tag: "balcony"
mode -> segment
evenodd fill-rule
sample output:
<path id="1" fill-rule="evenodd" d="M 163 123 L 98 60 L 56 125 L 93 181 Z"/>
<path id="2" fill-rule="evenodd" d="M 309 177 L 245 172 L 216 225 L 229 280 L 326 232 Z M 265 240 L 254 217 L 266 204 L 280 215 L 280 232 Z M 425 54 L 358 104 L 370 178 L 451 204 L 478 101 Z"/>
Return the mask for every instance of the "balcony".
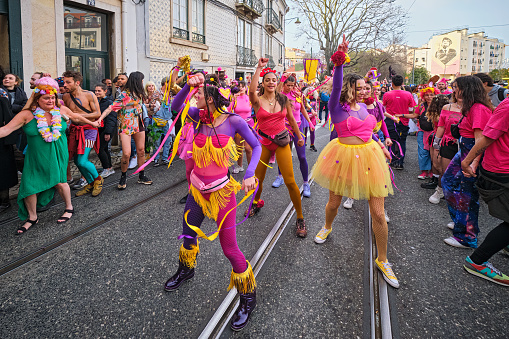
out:
<path id="1" fill-rule="evenodd" d="M 258 61 L 257 57 L 255 55 L 254 50 L 249 49 L 241 46 L 237 46 L 237 66 L 252 67 L 256 65 Z"/>
<path id="2" fill-rule="evenodd" d="M 192 42 L 201 43 L 201 44 L 205 44 L 205 36 L 194 32 L 192 34 Z"/>
<path id="3" fill-rule="evenodd" d="M 264 9 L 263 1 L 259 0 L 236 0 L 236 5 L 235 3 L 236 8 L 239 12 L 252 20 L 259 18 Z"/>
<path id="4" fill-rule="evenodd" d="M 273 9 L 268 9 L 267 12 L 267 21 L 265 25 L 266 28 L 269 33 L 272 34 L 282 30 L 282 26 L 277 14 L 276 13 Z"/>
<path id="5" fill-rule="evenodd" d="M 182 39 L 189 40 L 189 32 L 186 30 L 181 29 L 176 27 L 173 27 L 173 36 L 174 38 L 178 38 Z"/>
<path id="6" fill-rule="evenodd" d="M 274 60 L 272 56 L 273 55 L 269 55 L 267 54 L 266 53 L 265 58 L 268 58 L 269 60 L 267 64 L 267 66 L 273 69 L 276 67 L 275 61 Z"/>

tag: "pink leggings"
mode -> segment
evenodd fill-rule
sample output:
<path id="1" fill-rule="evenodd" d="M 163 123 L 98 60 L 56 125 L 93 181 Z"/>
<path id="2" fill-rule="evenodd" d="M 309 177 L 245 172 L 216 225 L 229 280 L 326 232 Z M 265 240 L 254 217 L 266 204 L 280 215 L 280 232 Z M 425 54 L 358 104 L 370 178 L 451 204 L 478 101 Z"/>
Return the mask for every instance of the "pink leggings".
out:
<path id="1" fill-rule="evenodd" d="M 229 201 L 225 209 L 219 211 L 217 222 L 218 228 L 225 215 L 229 210 L 233 209 L 227 216 L 219 233 L 219 239 L 223 252 L 231 263 L 234 272 L 239 273 L 245 272 L 247 268 L 247 265 L 245 257 L 238 247 L 236 236 L 236 227 L 232 227 L 236 224 L 236 206 L 237 204 L 235 195 L 233 192 L 230 196 Z M 201 208 L 196 202 L 191 194 L 189 194 L 187 200 L 184 213 L 189 210 L 188 219 L 189 224 L 195 226 L 200 227 L 205 217 Z M 183 234 L 196 237 L 196 233 L 186 224 L 185 220 L 183 220 Z M 191 246 L 197 243 L 196 238 L 192 239 L 185 237 L 183 246 L 187 249 L 191 249 Z M 211 194 L 203 194 L 203 198 L 207 199 Z"/>

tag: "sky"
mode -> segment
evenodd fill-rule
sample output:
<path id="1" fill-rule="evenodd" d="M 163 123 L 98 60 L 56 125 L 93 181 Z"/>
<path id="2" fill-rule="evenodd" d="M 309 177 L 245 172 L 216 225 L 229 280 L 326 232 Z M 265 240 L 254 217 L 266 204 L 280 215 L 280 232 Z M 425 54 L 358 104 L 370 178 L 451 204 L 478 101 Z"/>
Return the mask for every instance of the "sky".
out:
<path id="1" fill-rule="evenodd" d="M 409 18 L 406 30 L 406 41 L 409 46 L 420 46 L 428 42 L 432 35 L 436 33 L 441 33 L 467 27 L 469 28 L 469 33 L 484 31 L 488 36 L 504 40 L 505 44 L 509 45 L 509 18 L 508 12 L 509 6 L 509 0 L 409 0 L 396 0 L 395 4 L 399 5 L 408 12 Z M 302 48 L 309 52 L 312 47 L 314 51 L 318 51 L 318 43 L 309 43 L 304 34 L 299 35 L 299 26 L 294 24 L 294 19 L 287 23 L 286 47 Z M 305 19 L 297 13 L 295 1 L 289 0 L 290 11 L 285 18 L 299 17 L 302 22 L 306 24 Z M 509 59 L 509 46 L 505 50 L 505 57 Z M 487 27 L 495 25 L 506 25 L 495 27 Z"/>

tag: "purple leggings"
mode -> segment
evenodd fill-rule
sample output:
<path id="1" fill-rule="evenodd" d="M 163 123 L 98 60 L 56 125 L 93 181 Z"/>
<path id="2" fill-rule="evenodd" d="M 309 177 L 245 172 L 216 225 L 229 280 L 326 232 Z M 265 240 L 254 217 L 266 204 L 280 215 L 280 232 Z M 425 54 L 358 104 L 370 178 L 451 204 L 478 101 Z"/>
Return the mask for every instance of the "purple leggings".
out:
<path id="1" fill-rule="evenodd" d="M 247 268 L 247 265 L 245 257 L 238 247 L 236 236 L 236 228 L 231 226 L 236 225 L 236 198 L 234 193 L 232 193 L 229 201 L 225 209 L 219 211 L 217 222 L 218 228 L 225 215 L 229 210 L 234 209 L 227 215 L 219 234 L 219 238 L 221 246 L 225 255 L 229 260 L 232 266 L 234 272 L 239 273 L 245 272 Z M 201 207 L 196 202 L 192 194 L 189 194 L 186 203 L 184 214 L 189 210 L 188 219 L 189 224 L 195 226 L 200 227 L 204 219 L 204 215 Z M 183 234 L 195 237 L 197 234 L 186 224 L 185 220 L 183 220 Z M 192 245 L 196 245 L 197 239 L 184 238 L 184 247 L 189 250 Z M 208 199 L 209 194 L 203 194 L 204 198 Z"/>
<path id="2" fill-rule="evenodd" d="M 300 169 L 303 179 L 304 183 L 308 181 L 308 164 L 306 159 L 306 155 L 305 150 L 306 152 L 305 144 L 301 147 L 298 146 L 298 136 L 293 135 L 293 133 L 290 133 L 294 146 L 295 144 L 297 154 L 300 164 Z M 280 174 L 281 176 L 281 172 L 278 167 L 279 176 Z M 290 143 L 290 148 L 292 144 L 293 143 Z"/>
<path id="3" fill-rule="evenodd" d="M 306 127 L 304 130 L 305 139 L 305 143 L 307 143 L 307 134 L 309 129 L 310 140 L 310 144 L 313 145 L 314 145 L 315 139 L 315 133 L 314 129 L 312 132 L 309 128 Z"/>

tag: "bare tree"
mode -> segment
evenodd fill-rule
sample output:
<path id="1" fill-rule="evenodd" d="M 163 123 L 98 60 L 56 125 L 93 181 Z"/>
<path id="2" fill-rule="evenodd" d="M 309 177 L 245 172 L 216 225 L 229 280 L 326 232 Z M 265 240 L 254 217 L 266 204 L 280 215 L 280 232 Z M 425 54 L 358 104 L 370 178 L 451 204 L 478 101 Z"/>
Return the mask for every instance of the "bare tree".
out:
<path id="1" fill-rule="evenodd" d="M 358 52 L 370 49 L 384 48 L 390 45 L 396 36 L 403 36 L 404 28 L 406 21 L 406 14 L 401 7 L 393 4 L 394 0 L 307 0 L 294 2 L 298 7 L 299 12 L 307 18 L 308 24 L 302 29 L 310 40 L 317 41 L 320 47 L 324 52 L 327 62 L 337 49 L 341 37 L 344 33 L 350 43 L 350 55 L 353 66 L 356 62 Z M 329 65 L 329 72 L 333 66 Z"/>

